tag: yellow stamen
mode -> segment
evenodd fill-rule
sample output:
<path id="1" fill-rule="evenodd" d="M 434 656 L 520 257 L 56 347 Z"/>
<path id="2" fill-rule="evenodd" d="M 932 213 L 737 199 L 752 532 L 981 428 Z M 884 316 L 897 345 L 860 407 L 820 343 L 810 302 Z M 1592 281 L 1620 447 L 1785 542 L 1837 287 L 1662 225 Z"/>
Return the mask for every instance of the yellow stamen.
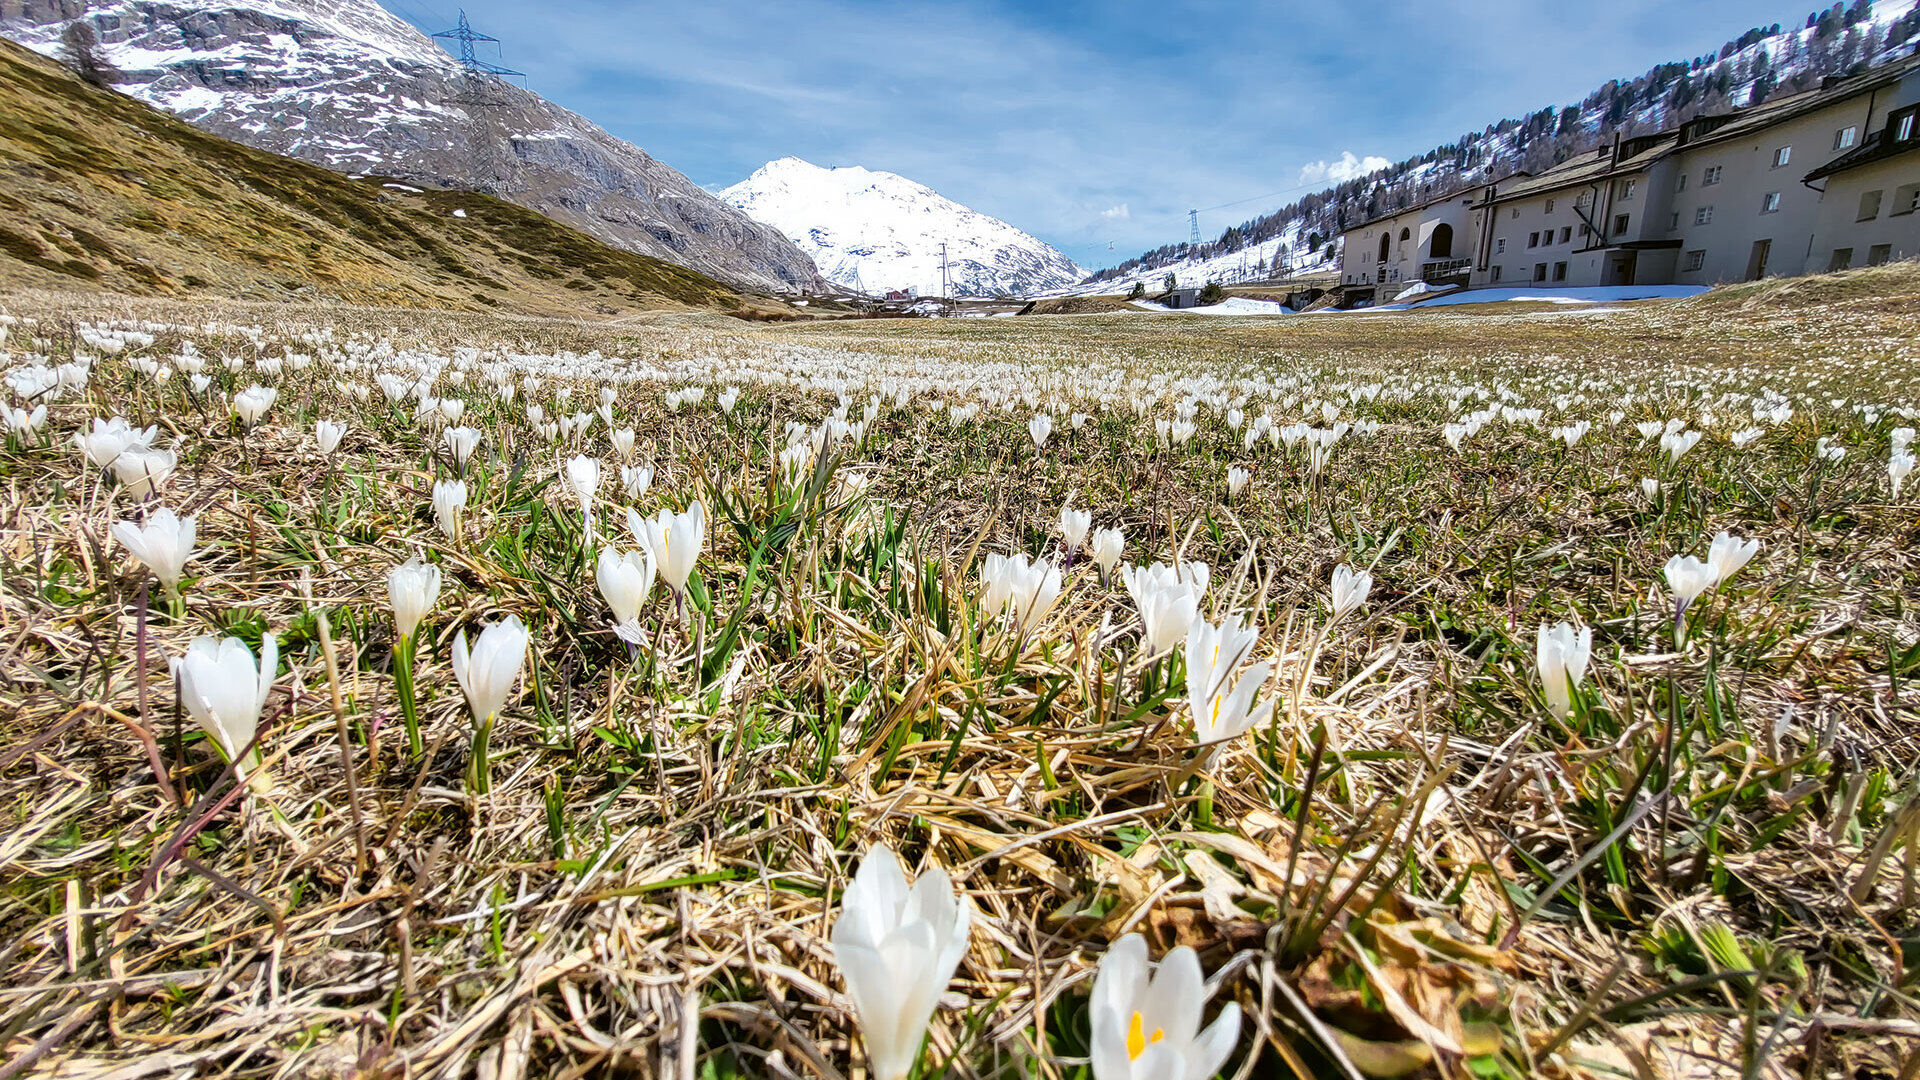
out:
<path id="1" fill-rule="evenodd" d="M 1161 1042 L 1164 1038 L 1164 1030 L 1156 1027 L 1149 1037 L 1145 1032 L 1143 1014 L 1136 1010 L 1133 1014 L 1129 1028 L 1127 1043 L 1130 1061 L 1138 1059 L 1149 1045 Z"/>

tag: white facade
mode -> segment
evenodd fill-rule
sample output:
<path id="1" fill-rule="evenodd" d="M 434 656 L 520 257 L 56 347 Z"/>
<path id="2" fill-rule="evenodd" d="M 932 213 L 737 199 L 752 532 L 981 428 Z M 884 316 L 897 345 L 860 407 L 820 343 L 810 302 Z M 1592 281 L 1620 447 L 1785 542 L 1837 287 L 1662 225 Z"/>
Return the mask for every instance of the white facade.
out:
<path id="1" fill-rule="evenodd" d="M 1387 298 L 1394 286 L 1432 276 L 1432 254 L 1420 248 L 1421 232 L 1443 219 L 1452 226 L 1452 253 L 1469 261 L 1470 287 L 1706 284 L 1840 269 L 1920 255 L 1920 98 L 1920 57 L 1914 57 L 1814 90 L 1732 114 L 1698 118 L 1675 130 L 1640 136 L 1577 156 L 1537 176 L 1520 174 L 1350 229 L 1343 234 L 1342 285 L 1362 302 Z"/>

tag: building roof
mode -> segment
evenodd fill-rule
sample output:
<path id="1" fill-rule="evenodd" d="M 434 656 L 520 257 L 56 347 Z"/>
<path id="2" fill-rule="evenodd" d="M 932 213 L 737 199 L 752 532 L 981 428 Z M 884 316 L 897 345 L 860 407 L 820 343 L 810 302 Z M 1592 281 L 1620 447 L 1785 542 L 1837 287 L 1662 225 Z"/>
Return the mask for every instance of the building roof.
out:
<path id="1" fill-rule="evenodd" d="M 1836 103 L 1891 85 L 1920 70 L 1920 53 L 1850 77 L 1829 79 L 1822 87 L 1762 103 L 1735 112 L 1694 118 L 1674 129 L 1623 140 L 1620 145 L 1632 152 L 1615 163 L 1612 146 L 1582 153 L 1553 168 L 1530 177 L 1516 178 L 1499 188 L 1490 202 L 1500 203 L 1634 173 L 1675 150 L 1741 138 Z M 1865 143 L 1857 151 L 1869 149 Z"/>
<path id="2" fill-rule="evenodd" d="M 1844 100 L 1888 86 L 1920 70 L 1920 54 L 1887 63 L 1854 76 L 1830 78 L 1819 88 L 1776 99 L 1722 116 L 1697 118 L 1682 126 L 1685 145 L 1690 147 L 1744 137 L 1770 126 L 1790 120 Z"/>
<path id="3" fill-rule="evenodd" d="M 1376 223 L 1427 209 L 1435 205 L 1458 198 L 1473 200 L 1476 190 L 1485 184 L 1469 184 L 1445 194 L 1432 197 L 1402 208 L 1377 214 L 1343 230 L 1343 234 L 1367 228 Z"/>
<path id="4" fill-rule="evenodd" d="M 1518 174 L 1509 182 L 1496 188 L 1488 202 L 1495 204 L 1540 195 L 1570 187 L 1590 185 L 1616 176 L 1637 173 L 1678 146 L 1677 132 L 1664 132 L 1654 136 L 1640 137 L 1622 142 L 1622 146 L 1632 146 L 1636 143 L 1649 143 L 1647 147 L 1616 162 L 1612 146 L 1582 153 L 1557 166 L 1535 175 Z"/>
<path id="5" fill-rule="evenodd" d="M 1809 172 L 1802 180 L 1807 183 L 1844 171 L 1920 150 L 1920 138 L 1912 138 L 1902 141 L 1891 141 L 1888 130 L 1884 128 L 1879 131 L 1871 133 L 1857 146 Z"/>

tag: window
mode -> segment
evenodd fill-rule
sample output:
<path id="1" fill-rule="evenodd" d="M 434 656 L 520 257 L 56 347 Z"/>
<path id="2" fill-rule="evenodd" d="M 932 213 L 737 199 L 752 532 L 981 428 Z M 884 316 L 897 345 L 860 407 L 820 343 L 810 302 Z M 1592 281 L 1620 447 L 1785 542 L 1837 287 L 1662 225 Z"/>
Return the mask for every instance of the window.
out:
<path id="1" fill-rule="evenodd" d="M 1857 126 L 1848 126 L 1836 131 L 1832 150 L 1839 151 L 1851 148 L 1857 140 Z"/>
<path id="2" fill-rule="evenodd" d="M 1920 210 L 1920 184 L 1910 184 L 1896 189 L 1891 215 L 1901 215 L 1913 213 Z"/>
<path id="3" fill-rule="evenodd" d="M 1537 283 L 1546 281 L 1547 273 L 1547 264 L 1545 262 L 1534 264 L 1532 280 Z"/>
<path id="4" fill-rule="evenodd" d="M 1571 237 L 1571 226 L 1563 226 L 1560 230 L 1559 243 L 1568 243 Z"/>
<path id="5" fill-rule="evenodd" d="M 1773 192 L 1763 195 L 1761 214 L 1769 214 L 1778 212 L 1781 204 L 1781 192 Z"/>
<path id="6" fill-rule="evenodd" d="M 1866 265 L 1871 266 L 1877 266 L 1882 265 L 1890 261 L 1892 248 L 1891 244 L 1880 244 L 1870 247 Z"/>
<path id="7" fill-rule="evenodd" d="M 1899 118 L 1895 125 L 1895 132 L 1894 141 L 1905 141 L 1913 137 L 1915 128 L 1915 122 L 1916 114 L 1911 112 Z"/>
<path id="8" fill-rule="evenodd" d="M 1496 254 L 1503 254 L 1506 249 L 1506 242 L 1505 238 L 1500 238 L 1496 240 Z"/>
<path id="9" fill-rule="evenodd" d="M 1686 191 L 1688 184 L 1688 174 L 1683 172 L 1678 175 L 1675 188 L 1676 193 Z"/>
<path id="10" fill-rule="evenodd" d="M 1784 167 L 1789 164 L 1791 155 L 1791 146 L 1784 146 L 1776 149 L 1772 156 L 1772 168 L 1778 168 Z"/>
<path id="11" fill-rule="evenodd" d="M 1554 212 L 1555 204 L 1555 199 L 1546 199 L 1544 206 L 1544 213 L 1550 215 Z"/>
<path id="12" fill-rule="evenodd" d="M 1873 220 L 1879 216 L 1882 204 L 1883 190 L 1874 190 L 1863 193 L 1860 198 L 1858 212 L 1856 220 L 1861 221 Z"/>
<path id="13" fill-rule="evenodd" d="M 1615 191 L 1616 201 L 1624 202 L 1632 200 L 1637 188 L 1637 181 L 1633 179 L 1624 179 L 1616 182 Z"/>
<path id="14" fill-rule="evenodd" d="M 1539 233 L 1537 231 L 1529 233 L 1527 248 L 1534 248 L 1539 246 Z"/>
<path id="15" fill-rule="evenodd" d="M 1694 214 L 1694 226 L 1704 226 L 1712 223 L 1714 207 L 1710 204 L 1697 207 Z"/>
<path id="16" fill-rule="evenodd" d="M 1702 249 L 1697 249 L 1686 252 L 1684 270 L 1688 272 L 1698 272 L 1703 268 L 1706 252 Z"/>
<path id="17" fill-rule="evenodd" d="M 1557 262 L 1553 265 L 1552 280 L 1556 282 L 1564 282 L 1567 277 L 1568 263 L 1564 261 Z"/>
<path id="18" fill-rule="evenodd" d="M 1669 231 L 1673 231 L 1679 228 L 1681 217 L 1678 212 L 1673 212 L 1670 217 Z"/>
<path id="19" fill-rule="evenodd" d="M 1514 207 L 1511 212 L 1511 218 L 1516 221 L 1520 215 L 1519 207 Z"/>
<path id="20" fill-rule="evenodd" d="M 1613 224 L 1613 235 L 1617 237 L 1625 234 L 1628 230 L 1630 222 L 1630 215 L 1624 214 L 1620 214 L 1615 216 Z"/>
<path id="21" fill-rule="evenodd" d="M 1493 265 L 1491 269 L 1490 281 L 1498 283 L 1502 277 L 1502 267 L 1499 265 Z"/>
<path id="22" fill-rule="evenodd" d="M 1588 225 L 1582 224 L 1579 229 L 1579 234 L 1583 242 L 1590 236 L 1591 230 Z"/>
<path id="23" fill-rule="evenodd" d="M 1838 248 L 1833 250 L 1827 269 L 1829 273 L 1848 269 L 1851 265 L 1853 249 L 1849 248 Z"/>
<path id="24" fill-rule="evenodd" d="M 1703 186 L 1710 186 L 1718 184 L 1721 180 L 1723 167 L 1716 165 L 1705 169 L 1703 176 Z"/>

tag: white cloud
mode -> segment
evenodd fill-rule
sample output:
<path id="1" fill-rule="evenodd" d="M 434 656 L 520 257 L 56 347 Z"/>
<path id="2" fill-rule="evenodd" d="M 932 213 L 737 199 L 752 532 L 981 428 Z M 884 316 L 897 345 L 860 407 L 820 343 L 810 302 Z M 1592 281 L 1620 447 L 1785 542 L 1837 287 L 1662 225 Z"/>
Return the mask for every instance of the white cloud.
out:
<path id="1" fill-rule="evenodd" d="M 1125 202 L 1111 207 L 1101 212 L 1101 217 L 1108 220 L 1127 219 L 1131 217 L 1129 207 Z"/>
<path id="2" fill-rule="evenodd" d="M 1336 184 L 1386 168 L 1393 163 L 1387 158 L 1371 155 L 1361 158 L 1346 150 L 1337 161 L 1319 160 L 1300 169 L 1299 182 L 1303 185 Z"/>

